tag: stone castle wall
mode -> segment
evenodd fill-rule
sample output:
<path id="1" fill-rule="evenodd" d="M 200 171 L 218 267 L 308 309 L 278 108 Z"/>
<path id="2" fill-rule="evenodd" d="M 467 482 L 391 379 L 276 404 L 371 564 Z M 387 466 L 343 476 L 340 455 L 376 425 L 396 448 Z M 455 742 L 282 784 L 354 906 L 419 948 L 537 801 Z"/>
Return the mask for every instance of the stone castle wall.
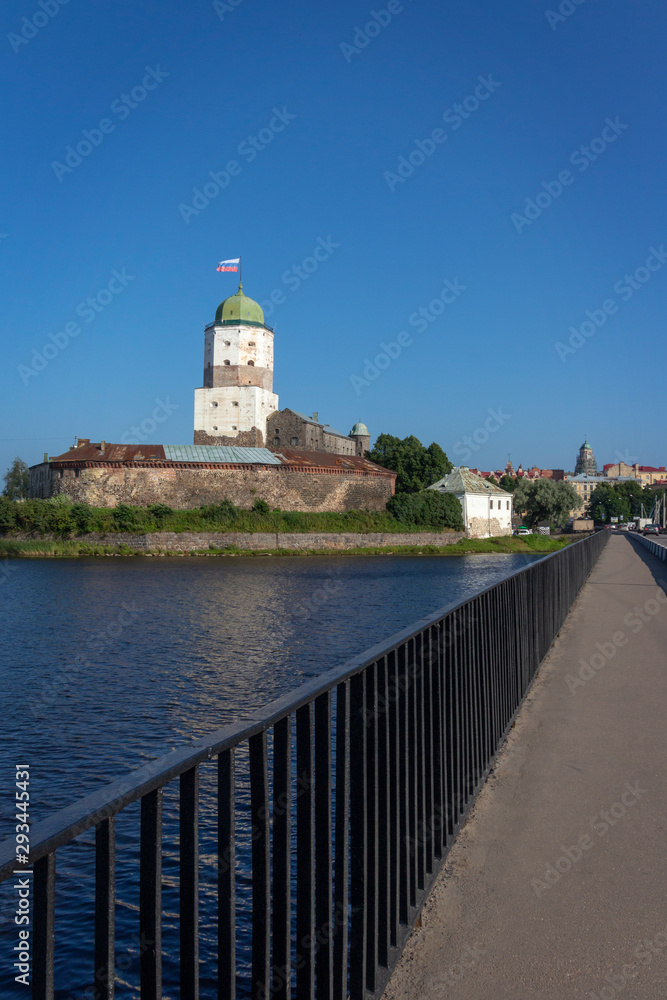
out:
<path id="1" fill-rule="evenodd" d="M 271 413 L 267 421 L 267 446 L 273 448 L 295 447 L 328 453 L 354 456 L 357 452 L 356 442 L 349 438 L 344 438 L 327 432 L 324 425 L 306 421 L 297 413 L 288 409 Z"/>
<path id="2" fill-rule="evenodd" d="M 283 467 L 239 467 L 203 466 L 155 467 L 136 465 L 113 466 L 97 465 L 75 469 L 57 469 L 46 463 L 31 470 L 31 495 L 44 497 L 66 495 L 74 502 L 83 502 L 92 506 L 111 507 L 121 503 L 139 506 L 162 503 L 177 509 L 192 508 L 219 502 L 226 498 L 241 508 L 250 508 L 256 499 L 263 499 L 273 508 L 289 511 L 343 511 L 351 509 L 383 510 L 392 493 L 393 479 L 388 476 L 339 471 L 329 473 L 304 471 Z"/>

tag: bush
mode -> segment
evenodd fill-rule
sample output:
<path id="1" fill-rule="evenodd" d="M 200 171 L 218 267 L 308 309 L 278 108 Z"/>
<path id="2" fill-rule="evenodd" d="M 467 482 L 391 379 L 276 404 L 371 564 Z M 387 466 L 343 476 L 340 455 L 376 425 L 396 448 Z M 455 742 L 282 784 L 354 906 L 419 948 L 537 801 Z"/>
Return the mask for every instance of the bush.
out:
<path id="1" fill-rule="evenodd" d="M 270 508 L 269 503 L 262 499 L 258 499 L 254 501 L 252 508 L 252 512 L 264 515 L 270 513 Z"/>
<path id="2" fill-rule="evenodd" d="M 462 510 L 460 503 L 454 495 L 427 489 L 416 493 L 398 493 L 387 502 L 387 509 L 396 519 L 402 523 L 441 529 L 446 528 L 463 531 Z"/>
<path id="3" fill-rule="evenodd" d="M 74 523 L 75 530 L 80 534 L 85 534 L 94 530 L 94 517 L 92 509 L 87 504 L 81 503 L 77 503 L 72 506 L 71 511 L 71 516 Z"/>
<path id="4" fill-rule="evenodd" d="M 6 532 L 14 529 L 17 525 L 17 518 L 16 513 L 18 504 L 4 497 L 0 497 L 0 532 Z"/>
<path id="5" fill-rule="evenodd" d="M 114 527 L 120 531 L 131 531 L 140 526 L 140 511 L 125 504 L 118 504 L 113 510 Z"/>

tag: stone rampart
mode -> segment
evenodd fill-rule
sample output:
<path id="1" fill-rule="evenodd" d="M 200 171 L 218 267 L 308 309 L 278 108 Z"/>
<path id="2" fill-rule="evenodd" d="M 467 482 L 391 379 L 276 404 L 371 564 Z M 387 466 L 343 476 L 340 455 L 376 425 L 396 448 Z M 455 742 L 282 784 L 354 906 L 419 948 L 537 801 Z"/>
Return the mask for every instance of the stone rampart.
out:
<path id="1" fill-rule="evenodd" d="M 393 490 L 393 477 L 387 474 L 363 473 L 351 470 L 312 471 L 281 466 L 245 466 L 197 465 L 159 466 L 155 465 L 114 465 L 93 464 L 79 468 L 53 468 L 46 465 L 33 469 L 35 488 L 32 495 L 50 496 L 66 495 L 73 501 L 100 507 L 112 507 L 121 503 L 140 506 L 162 503 L 177 509 L 193 508 L 221 502 L 225 497 L 241 508 L 250 509 L 256 499 L 266 500 L 270 507 L 288 511 L 321 512 L 357 509 L 384 510 Z M 39 472 L 45 467 L 45 482 L 38 488 Z"/>

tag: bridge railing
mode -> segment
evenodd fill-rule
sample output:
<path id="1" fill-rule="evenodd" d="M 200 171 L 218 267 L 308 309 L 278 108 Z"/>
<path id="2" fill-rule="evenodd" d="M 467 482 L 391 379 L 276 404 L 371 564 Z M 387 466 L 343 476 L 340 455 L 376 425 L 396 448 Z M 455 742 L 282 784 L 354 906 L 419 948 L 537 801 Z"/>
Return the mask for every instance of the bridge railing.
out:
<path id="1" fill-rule="evenodd" d="M 433 882 L 539 666 L 609 537 L 603 531 L 535 562 L 463 602 L 445 608 L 349 662 L 314 679 L 250 717 L 162 757 L 60 811 L 31 830 L 30 862 L 34 864 L 33 999 L 52 1000 L 54 993 L 54 950 L 59 937 L 55 917 L 57 851 L 94 827 L 94 947 L 89 959 L 96 1000 L 113 999 L 115 975 L 115 820 L 119 813 L 140 799 L 139 931 L 142 945 L 139 963 L 141 1000 L 162 998 L 163 856 L 163 790 L 178 781 L 178 829 L 169 848 L 178 852 L 179 944 L 178 970 L 181 1000 L 199 998 L 200 769 L 216 759 L 217 881 L 215 969 L 205 969 L 220 998 L 357 1000 L 382 993 Z M 246 964 L 237 969 L 237 898 L 241 875 L 247 890 L 248 919 L 244 924 Z M 16 865 L 11 841 L 0 849 L 0 882 L 12 877 Z M 237 820 L 241 809 L 251 832 L 246 852 L 237 853 Z M 239 795 L 240 780 L 249 794 Z"/>

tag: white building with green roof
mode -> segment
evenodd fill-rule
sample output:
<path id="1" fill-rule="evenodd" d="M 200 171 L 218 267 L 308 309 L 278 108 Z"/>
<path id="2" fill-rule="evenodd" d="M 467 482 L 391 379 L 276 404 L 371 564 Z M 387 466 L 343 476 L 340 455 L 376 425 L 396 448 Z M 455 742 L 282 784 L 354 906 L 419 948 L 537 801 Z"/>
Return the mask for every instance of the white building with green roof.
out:
<path id="1" fill-rule="evenodd" d="M 430 489 L 454 494 L 461 504 L 467 537 L 476 538 L 485 538 L 512 535 L 512 494 L 491 483 L 474 473 L 468 467 L 462 466 L 453 468 L 450 473 L 428 488 Z"/>
<path id="2" fill-rule="evenodd" d="M 258 303 L 244 295 L 241 283 L 237 293 L 223 301 L 218 308 L 213 322 L 205 328 L 203 387 L 195 389 L 194 426 L 194 444 L 240 445 L 247 447 L 265 447 L 267 418 L 280 407 L 278 395 L 273 392 L 273 329 L 266 325 L 262 308 Z"/>
<path id="3" fill-rule="evenodd" d="M 370 436 L 365 423 L 357 422 L 348 436 L 319 421 L 317 412 L 310 417 L 289 408 L 279 411 L 279 396 L 273 392 L 274 330 L 266 324 L 262 307 L 244 294 L 240 283 L 238 291 L 219 305 L 213 322 L 205 327 L 203 387 L 195 389 L 194 414 L 194 445 L 240 446 L 246 448 L 270 448 L 289 447 L 321 452 L 362 457 L 370 450 Z"/>

